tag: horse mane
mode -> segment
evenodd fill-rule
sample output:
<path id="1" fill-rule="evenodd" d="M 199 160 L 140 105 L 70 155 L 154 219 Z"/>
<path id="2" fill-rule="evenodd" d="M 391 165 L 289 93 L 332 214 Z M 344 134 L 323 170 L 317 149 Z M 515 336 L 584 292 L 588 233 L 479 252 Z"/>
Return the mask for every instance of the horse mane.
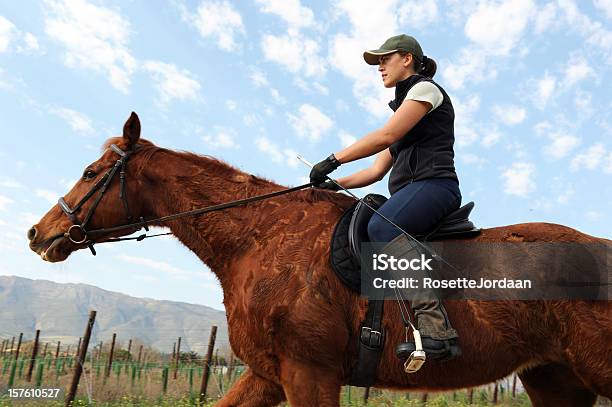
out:
<path id="1" fill-rule="evenodd" d="M 137 170 L 137 174 L 140 174 L 142 170 L 150 160 L 155 153 L 162 152 L 179 156 L 195 166 L 202 169 L 207 173 L 214 174 L 224 178 L 232 177 L 237 178 L 241 176 L 249 180 L 250 184 L 264 190 L 264 193 L 276 191 L 280 189 L 285 189 L 290 187 L 284 185 L 278 184 L 266 178 L 254 175 L 243 171 L 224 161 L 209 155 L 202 155 L 187 151 L 169 149 L 156 146 L 155 144 L 148 140 L 140 138 L 138 142 L 138 147 L 139 155 L 144 155 Z M 346 208 L 356 200 L 348 195 L 315 188 L 309 188 L 304 190 L 293 193 L 286 196 L 291 196 L 290 200 L 297 200 L 308 203 L 324 202 L 328 202 L 342 208 Z M 103 143 L 102 150 L 106 151 L 113 143 L 126 151 L 128 148 L 127 140 L 122 137 L 111 137 Z"/>

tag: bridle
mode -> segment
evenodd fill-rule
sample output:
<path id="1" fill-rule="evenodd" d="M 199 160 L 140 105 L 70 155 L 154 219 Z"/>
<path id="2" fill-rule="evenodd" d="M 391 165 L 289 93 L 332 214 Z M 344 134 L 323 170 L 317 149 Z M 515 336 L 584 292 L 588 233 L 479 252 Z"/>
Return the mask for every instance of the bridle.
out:
<path id="1" fill-rule="evenodd" d="M 67 238 L 74 244 L 87 244 L 91 251 L 95 256 L 95 251 L 93 247 L 94 242 L 88 239 L 88 235 L 87 226 L 100 202 L 117 172 L 119 171 L 120 187 L 119 192 L 119 196 L 125 210 L 128 223 L 133 222 L 125 192 L 125 180 L 126 176 L 125 172 L 127 160 L 135 150 L 125 151 L 113 144 L 109 148 L 120 156 L 112 168 L 107 171 L 102 178 L 96 182 L 86 195 L 72 209 L 62 197 L 59 198 L 58 203 L 60 208 L 69 218 L 73 223 L 64 235 Z M 92 198 L 97 191 L 100 191 L 82 222 L 80 222 L 76 214 L 89 199 Z"/>
<path id="2" fill-rule="evenodd" d="M 97 242 L 91 239 L 92 236 L 130 229 L 134 232 L 144 228 L 148 232 L 148 225 L 161 223 L 189 216 L 195 216 L 206 213 L 234 207 L 304 189 L 313 185 L 309 183 L 283 190 L 211 206 L 173 214 L 153 219 L 146 220 L 142 217 L 136 222 L 132 222 L 133 218 L 131 214 L 125 191 L 126 171 L 126 165 L 129 158 L 136 150 L 138 146 L 128 151 L 123 150 L 113 143 L 109 148 L 120 156 L 113 167 L 106 172 L 102 178 L 96 182 L 87 194 L 72 209 L 66 202 L 63 197 L 59 198 L 58 205 L 73 223 L 64 234 L 64 237 L 74 244 L 86 244 L 95 257 L 96 253 L 93 245 L 99 243 L 115 242 L 127 240 L 134 240 L 141 241 L 147 238 L 168 235 L 173 233 L 163 233 L 151 235 L 143 234 L 137 237 L 107 238 L 103 241 Z M 128 223 L 112 227 L 89 230 L 87 227 L 95 211 L 117 172 L 119 172 L 120 185 L 119 190 L 119 197 L 124 207 Z M 90 198 L 100 191 L 81 223 L 76 214 Z"/>

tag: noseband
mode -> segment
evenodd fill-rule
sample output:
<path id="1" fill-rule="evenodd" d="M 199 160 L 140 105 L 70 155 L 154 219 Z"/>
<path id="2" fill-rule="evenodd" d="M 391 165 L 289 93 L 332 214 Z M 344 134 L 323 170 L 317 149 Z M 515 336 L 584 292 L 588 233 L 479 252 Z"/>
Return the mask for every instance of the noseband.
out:
<path id="1" fill-rule="evenodd" d="M 127 161 L 134 150 L 124 151 L 113 143 L 109 148 L 120 156 L 113 167 L 107 171 L 104 175 L 77 204 L 74 208 L 71 209 L 63 197 L 59 198 L 58 203 L 60 208 L 69 218 L 73 224 L 72 224 L 64 235 L 68 239 L 75 244 L 86 244 L 95 256 L 95 251 L 93 247 L 94 242 L 89 239 L 87 227 L 96 209 L 118 171 L 120 180 L 119 197 L 123 204 L 125 210 L 128 223 L 132 222 L 132 217 L 129 208 L 129 206 L 125 192 L 125 170 Z M 99 193 L 93 203 L 82 222 L 80 222 L 76 214 L 88 200 L 94 196 L 99 190 Z"/>

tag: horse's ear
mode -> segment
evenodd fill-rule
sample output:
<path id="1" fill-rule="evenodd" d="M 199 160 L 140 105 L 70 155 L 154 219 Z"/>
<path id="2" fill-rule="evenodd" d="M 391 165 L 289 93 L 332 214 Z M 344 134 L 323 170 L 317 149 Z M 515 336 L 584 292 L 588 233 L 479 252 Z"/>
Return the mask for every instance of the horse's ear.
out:
<path id="1" fill-rule="evenodd" d="M 123 138 L 127 140 L 129 146 L 135 145 L 138 141 L 140 137 L 141 127 L 140 121 L 137 114 L 133 111 L 130 116 L 124 125 L 123 130 Z"/>

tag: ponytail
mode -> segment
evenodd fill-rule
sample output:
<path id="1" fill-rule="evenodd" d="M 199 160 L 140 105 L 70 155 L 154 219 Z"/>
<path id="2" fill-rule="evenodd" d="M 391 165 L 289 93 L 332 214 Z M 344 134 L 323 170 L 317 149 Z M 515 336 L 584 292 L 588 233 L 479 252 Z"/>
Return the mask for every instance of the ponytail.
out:
<path id="1" fill-rule="evenodd" d="M 437 65 L 435 61 L 435 60 L 432 59 L 427 57 L 428 56 L 423 56 L 423 58 L 417 71 L 417 73 L 426 77 L 432 78 L 435 74 L 437 69 Z"/>

